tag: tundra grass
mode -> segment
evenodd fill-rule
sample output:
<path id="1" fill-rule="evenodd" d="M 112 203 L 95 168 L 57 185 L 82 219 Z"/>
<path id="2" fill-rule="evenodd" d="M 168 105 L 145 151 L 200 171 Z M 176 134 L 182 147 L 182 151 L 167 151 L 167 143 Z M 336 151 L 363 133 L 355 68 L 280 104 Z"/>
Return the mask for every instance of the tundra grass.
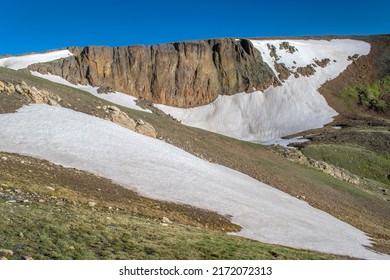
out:
<path id="1" fill-rule="evenodd" d="M 316 145 L 312 144 L 306 146 L 302 151 L 306 156 L 338 166 L 362 177 L 368 178 L 390 185 L 390 154 L 381 154 L 359 147 L 343 145 L 324 144 Z"/>

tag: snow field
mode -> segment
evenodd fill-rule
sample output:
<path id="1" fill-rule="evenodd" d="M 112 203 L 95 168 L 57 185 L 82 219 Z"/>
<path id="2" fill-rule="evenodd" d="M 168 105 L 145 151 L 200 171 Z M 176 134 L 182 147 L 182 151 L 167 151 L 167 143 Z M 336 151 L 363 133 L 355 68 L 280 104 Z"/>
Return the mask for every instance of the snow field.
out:
<path id="1" fill-rule="evenodd" d="M 198 207 L 216 211 L 223 215 L 231 215 L 233 222 L 243 226 L 242 230 L 238 235 L 266 242 L 362 258 L 377 259 L 390 257 L 373 253 L 362 246 L 370 246 L 370 240 L 364 233 L 326 213 L 312 207 L 304 202 L 234 170 L 202 160 L 172 145 L 133 132 L 111 122 L 65 108 L 45 105 L 31 105 L 20 109 L 17 113 L 0 115 L 0 150 L 28 155 L 48 160 L 55 163 L 91 172 L 108 178 L 128 188 L 133 189 L 148 197 L 192 205 Z"/>
<path id="2" fill-rule="evenodd" d="M 0 67 L 4 67 L 16 70 L 22 69 L 27 67 L 32 64 L 46 62 L 68 57 L 73 55 L 70 51 L 66 50 L 57 50 L 59 51 L 54 51 L 43 53 L 29 54 L 31 55 L 16 56 L 8 57 L 0 59 Z"/>
<path id="3" fill-rule="evenodd" d="M 329 58 L 330 62 L 325 68 L 317 67 L 314 75 L 308 77 L 302 76 L 296 78 L 292 75 L 280 86 L 275 87 L 271 86 L 263 92 L 257 91 L 250 93 L 241 93 L 230 96 L 220 94 L 215 101 L 207 105 L 193 108 L 185 109 L 156 104 L 159 109 L 181 121 L 185 124 L 222 134 L 242 140 L 257 142 L 269 142 L 288 135 L 315 128 L 319 128 L 332 121 L 337 114 L 327 103 L 318 90 L 322 84 L 338 76 L 351 62 L 347 57 L 355 54 L 364 55 L 370 52 L 370 44 L 361 41 L 342 39 L 328 41 L 322 40 L 287 40 L 290 46 L 294 46 L 298 50 L 292 54 L 283 49 L 279 50 L 279 45 L 286 40 L 252 40 L 253 45 L 260 51 L 264 61 L 276 72 L 274 65 L 274 58 L 270 54 L 267 44 L 275 45 L 276 53 L 279 58 L 278 63 L 284 63 L 290 70 L 295 71 L 292 67 L 303 67 L 325 58 Z"/>
<path id="4" fill-rule="evenodd" d="M 112 103 L 120 105 L 131 109 L 138 110 L 150 113 L 152 113 L 150 110 L 144 109 L 138 106 L 136 103 L 137 98 L 120 92 L 107 93 L 99 94 L 97 91 L 99 87 L 93 87 L 89 85 L 75 85 L 69 82 L 61 77 L 55 75 L 49 74 L 42 74 L 38 72 L 32 71 L 31 73 L 36 76 L 61 84 L 82 90 L 90 93 L 98 98 L 103 99 Z"/>

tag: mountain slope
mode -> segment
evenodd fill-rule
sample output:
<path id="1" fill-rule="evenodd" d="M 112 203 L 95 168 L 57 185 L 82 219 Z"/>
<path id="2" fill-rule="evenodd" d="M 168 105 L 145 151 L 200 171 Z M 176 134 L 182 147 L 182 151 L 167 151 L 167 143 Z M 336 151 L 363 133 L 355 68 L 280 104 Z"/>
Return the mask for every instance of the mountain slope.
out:
<path id="1" fill-rule="evenodd" d="M 142 114 L 142 118 L 150 122 L 156 127 L 159 137 L 178 146 L 182 147 L 196 155 L 240 170 L 255 178 L 260 179 L 295 196 L 303 197 L 312 204 L 331 213 L 339 218 L 347 221 L 371 234 L 381 244 L 385 244 L 388 240 L 386 230 L 386 217 L 389 213 L 387 204 L 379 201 L 350 185 L 339 182 L 317 172 L 287 162 L 266 149 L 253 145 L 199 130 L 182 126 L 176 122 L 162 116 L 133 111 L 125 108 L 121 109 L 134 118 Z M 79 110 L 95 115 L 99 115 L 100 111 L 95 109 L 105 103 L 80 92 L 58 85 L 52 84 L 22 73 L 15 73 L 4 71 L 0 69 L 2 74 L 11 75 L 7 77 L 16 80 L 18 76 L 25 75 L 23 79 L 37 86 L 48 87 L 57 92 L 61 92 L 62 102 L 59 102 L 62 106 Z M 17 95 L 2 96 L 2 104 L 0 109 L 4 112 L 9 112 L 12 108 L 16 109 L 28 101 L 20 99 Z M 6 100 L 20 100 L 14 103 L 4 102 Z M 363 213 L 360 206 L 366 207 Z M 386 247 L 381 248 L 386 251 Z M 286 170 L 290 171 L 285 174 Z"/>

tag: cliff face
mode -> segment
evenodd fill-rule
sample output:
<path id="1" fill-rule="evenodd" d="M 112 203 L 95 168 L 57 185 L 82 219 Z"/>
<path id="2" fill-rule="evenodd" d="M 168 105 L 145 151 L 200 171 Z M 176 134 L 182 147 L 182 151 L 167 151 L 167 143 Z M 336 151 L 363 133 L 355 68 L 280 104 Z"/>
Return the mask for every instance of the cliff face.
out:
<path id="1" fill-rule="evenodd" d="M 271 69 L 262 59 L 260 52 L 254 48 L 250 40 L 220 39 L 196 41 L 147 46 L 142 45 L 126 47 L 97 47 L 73 48 L 69 49 L 75 56 L 46 63 L 31 65 L 29 70 L 61 76 L 72 83 L 87 84 L 94 86 L 111 87 L 116 90 L 153 102 L 180 107 L 191 107 L 207 104 L 214 100 L 219 94 L 234 94 L 240 92 L 251 92 L 255 90 L 263 90 L 274 83 L 275 78 Z"/>

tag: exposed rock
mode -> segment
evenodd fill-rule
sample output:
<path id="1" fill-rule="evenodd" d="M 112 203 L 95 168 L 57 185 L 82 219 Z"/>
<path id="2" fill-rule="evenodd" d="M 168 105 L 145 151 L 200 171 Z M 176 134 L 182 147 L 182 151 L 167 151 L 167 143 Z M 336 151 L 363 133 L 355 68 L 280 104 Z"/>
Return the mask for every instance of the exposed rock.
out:
<path id="1" fill-rule="evenodd" d="M 5 88 L 5 84 L 1 81 L 0 82 L 0 92 L 3 92 Z"/>
<path id="2" fill-rule="evenodd" d="M 170 224 L 173 222 L 171 221 L 170 220 L 170 219 L 166 217 L 163 217 L 162 220 L 163 223 Z"/>
<path id="3" fill-rule="evenodd" d="M 153 126 L 150 124 L 140 119 L 137 119 L 136 121 L 131 118 L 125 113 L 115 106 L 103 106 L 103 110 L 108 114 L 107 119 L 124 127 L 131 130 L 144 135 L 147 136 L 155 138 L 157 137 L 157 133 Z"/>
<path id="4" fill-rule="evenodd" d="M 314 74 L 316 71 L 312 65 L 310 64 L 304 67 L 298 67 L 296 72 L 302 75 L 303 76 L 309 77 L 310 76 L 314 75 Z"/>
<path id="5" fill-rule="evenodd" d="M 14 254 L 15 253 L 11 250 L 5 249 L 0 249 L 0 255 L 5 256 L 13 256 Z"/>
<path id="6" fill-rule="evenodd" d="M 125 113 L 115 106 L 103 106 L 103 110 L 108 114 L 107 119 L 133 131 L 135 131 L 136 126 L 136 122 L 132 119 Z"/>
<path id="7" fill-rule="evenodd" d="M 333 177 L 344 181 L 350 183 L 357 185 L 362 184 L 362 179 L 358 176 L 353 174 L 346 170 L 327 163 L 322 161 L 318 161 L 311 158 L 306 157 L 302 152 L 294 148 L 287 148 L 282 146 L 276 145 L 275 150 L 289 160 L 295 162 L 299 163 L 304 165 L 321 171 Z"/>
<path id="8" fill-rule="evenodd" d="M 97 89 L 97 93 L 100 94 L 113 93 L 116 91 L 112 88 L 107 86 L 101 86 Z"/>
<path id="9" fill-rule="evenodd" d="M 284 63 L 279 63 L 275 62 L 274 64 L 275 70 L 279 73 L 278 75 L 278 79 L 282 82 L 286 80 L 290 77 L 291 73 L 289 69 L 286 67 Z"/>
<path id="10" fill-rule="evenodd" d="M 155 138 L 157 137 L 157 133 L 153 126 L 152 125 L 148 123 L 145 123 L 141 125 L 137 125 L 135 129 L 136 132 L 150 137 Z"/>
<path id="11" fill-rule="evenodd" d="M 288 52 L 292 54 L 293 53 L 299 50 L 296 49 L 296 47 L 290 45 L 289 42 L 285 41 L 283 42 L 279 45 L 279 49 L 281 50 L 284 49 Z"/>
<path id="12" fill-rule="evenodd" d="M 267 46 L 270 51 L 270 56 L 275 60 L 273 61 L 278 61 L 279 59 L 279 58 L 276 53 L 276 48 L 275 46 L 271 44 L 267 44 Z"/>
<path id="13" fill-rule="evenodd" d="M 70 82 L 76 84 L 89 84 L 93 86 L 108 87 L 152 102 L 181 107 L 190 107 L 207 104 L 216 99 L 219 94 L 234 94 L 240 92 L 252 92 L 254 88 L 258 90 L 263 90 L 273 84 L 275 77 L 270 67 L 263 61 L 260 53 L 249 40 L 221 39 L 194 41 L 147 46 L 140 45 L 136 46 L 111 48 L 105 47 L 70 48 L 74 56 L 50 62 L 37 64 L 28 66 L 30 70 L 61 76 Z"/>
<path id="14" fill-rule="evenodd" d="M 314 61 L 316 64 L 317 65 L 322 68 L 326 67 L 327 65 L 330 61 L 330 59 L 329 58 L 325 58 L 321 60 L 314 60 Z"/>
<path id="15" fill-rule="evenodd" d="M 23 81 L 19 84 L 5 83 L 0 81 L 3 86 L 1 91 L 6 93 L 7 94 L 12 94 L 16 93 L 25 96 L 30 99 L 33 103 L 40 104 L 48 104 L 54 106 L 59 106 L 58 102 L 61 100 L 59 97 L 52 94 L 45 90 L 39 90 L 32 86 L 32 87 L 28 85 Z M 1 89 L 1 84 L 0 87 Z"/>
<path id="16" fill-rule="evenodd" d="M 90 201 L 89 203 L 88 201 L 88 206 L 90 207 L 94 207 L 98 204 L 96 202 Z"/>

